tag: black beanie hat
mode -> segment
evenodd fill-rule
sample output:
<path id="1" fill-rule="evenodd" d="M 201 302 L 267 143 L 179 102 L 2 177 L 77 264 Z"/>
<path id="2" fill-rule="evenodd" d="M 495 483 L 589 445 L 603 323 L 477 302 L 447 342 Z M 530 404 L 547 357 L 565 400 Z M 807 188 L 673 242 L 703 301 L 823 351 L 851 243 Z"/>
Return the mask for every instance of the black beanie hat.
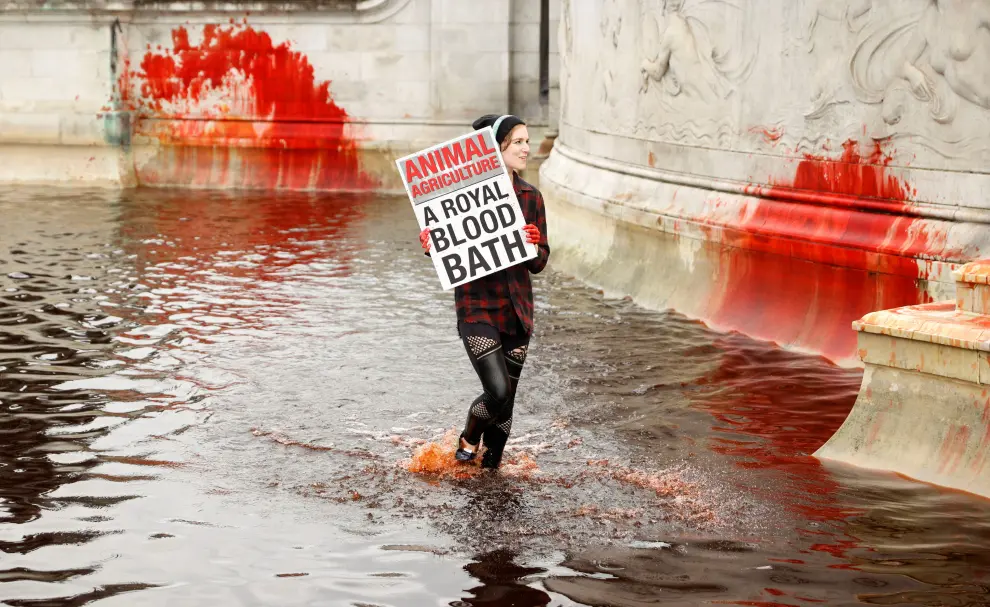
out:
<path id="1" fill-rule="evenodd" d="M 523 125 L 526 123 L 516 116 L 510 114 L 502 116 L 503 115 L 488 114 L 477 119 L 472 123 L 472 127 L 476 130 L 495 125 L 501 118 L 496 131 L 495 136 L 497 144 L 501 145 L 512 129 L 519 125 Z"/>

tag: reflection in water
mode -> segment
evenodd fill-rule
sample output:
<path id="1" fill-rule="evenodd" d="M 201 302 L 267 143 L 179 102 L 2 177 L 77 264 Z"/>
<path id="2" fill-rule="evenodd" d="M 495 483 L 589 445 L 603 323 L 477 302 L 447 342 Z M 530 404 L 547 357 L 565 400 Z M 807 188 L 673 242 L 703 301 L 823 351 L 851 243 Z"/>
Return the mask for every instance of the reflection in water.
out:
<path id="1" fill-rule="evenodd" d="M 861 374 L 738 336 L 720 334 L 678 314 L 645 312 L 627 301 L 610 300 L 551 271 L 537 280 L 538 323 L 504 469 L 498 474 L 459 473 L 448 466 L 453 434 L 478 386 L 455 330 L 450 294 L 437 290 L 435 271 L 418 249 L 414 220 L 404 199 L 154 191 L 65 193 L 14 188 L 0 195 L 0 400 L 4 441 L 0 453 L 0 601 L 10 605 L 311 605 L 643 605 L 658 600 L 686 604 L 987 604 L 990 596 L 990 521 L 983 501 L 890 477 L 819 463 L 809 456 L 841 422 L 856 396 Z"/>
<path id="2" fill-rule="evenodd" d="M 481 583 L 478 586 L 467 590 L 474 596 L 451 604 L 466 607 L 506 607 L 510 605 L 530 607 L 544 606 L 550 604 L 551 598 L 548 594 L 536 588 L 531 587 L 523 581 L 526 577 L 546 572 L 542 568 L 520 566 L 514 562 L 515 555 L 508 550 L 500 549 L 477 556 L 475 561 L 463 568 Z"/>
<path id="3" fill-rule="evenodd" d="M 114 426 L 127 420 L 130 413 L 109 409 L 106 394 L 84 387 L 106 375 L 113 338 L 124 320 L 114 313 L 104 293 L 125 287 L 116 275 L 106 273 L 106 261 L 118 253 L 108 249 L 115 218 L 106 198 L 97 194 L 78 194 L 53 203 L 55 213 L 26 214 L 13 209 L 32 202 L 6 192 L 0 211 L 6 222 L 0 232 L 0 270 L 6 278 L 0 298 L 0 406 L 4 407 L 3 447 L 0 451 L 0 496 L 3 510 L 2 523 L 22 525 L 23 533 L 8 527 L 0 546 L 6 555 L 21 555 L 20 560 L 7 557 L 0 579 L 7 584 L 63 583 L 95 572 L 97 565 L 55 567 L 31 555 L 54 548 L 70 550 L 119 531 L 108 527 L 99 529 L 38 524 L 45 512 L 74 509 L 91 514 L 136 497 L 126 487 L 132 476 L 97 470 L 108 461 L 100 450 L 91 447 Z M 151 586 L 143 583 L 112 585 L 67 599 L 69 604 L 79 604 Z M 123 488 L 112 493 L 72 495 L 58 492 L 62 486 L 70 484 L 112 483 Z M 11 600 L 10 605 L 38 604 L 29 600 Z"/>

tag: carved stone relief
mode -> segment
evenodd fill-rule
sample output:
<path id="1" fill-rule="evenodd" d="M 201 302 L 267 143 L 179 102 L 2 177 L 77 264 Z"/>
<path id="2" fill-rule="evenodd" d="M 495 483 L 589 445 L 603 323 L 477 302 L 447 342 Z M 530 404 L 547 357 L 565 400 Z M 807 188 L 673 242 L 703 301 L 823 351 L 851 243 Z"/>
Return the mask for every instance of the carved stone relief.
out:
<path id="1" fill-rule="evenodd" d="M 990 0 L 603 0 L 586 4 L 563 0 L 560 31 L 562 111 L 563 122 L 589 130 L 687 146 L 788 156 L 804 153 L 827 155 L 848 139 L 889 139 L 900 155 L 917 167 L 984 171 L 990 160 Z"/>
<path id="2" fill-rule="evenodd" d="M 809 28 L 809 51 L 819 68 L 814 77 L 815 85 L 811 108 L 805 115 L 813 128 L 816 120 L 825 118 L 834 106 L 856 103 L 867 106 L 859 114 L 868 136 L 877 139 L 894 138 L 910 148 L 919 148 L 945 158 L 959 158 L 965 155 L 990 153 L 990 32 L 990 3 L 986 0 L 903 0 L 899 2 L 872 0 L 820 0 Z M 814 42 L 830 35 L 815 31 L 825 19 L 844 22 L 848 36 L 839 52 L 821 52 Z"/>
<path id="3" fill-rule="evenodd" d="M 870 28 L 869 35 L 859 42 L 850 63 L 857 98 L 867 103 L 881 103 L 884 123 L 895 124 L 903 117 L 908 95 L 927 105 L 931 118 L 940 123 L 948 123 L 955 119 L 961 102 L 968 102 L 984 109 L 990 109 L 990 1 L 928 0 L 921 14 L 890 22 L 886 22 Z"/>
<path id="4" fill-rule="evenodd" d="M 596 36 L 600 41 L 595 60 L 595 75 L 588 90 L 593 92 L 596 105 L 586 109 L 586 119 L 604 130 L 627 134 L 634 131 L 637 117 L 634 104 L 637 97 L 637 77 L 635 71 L 630 69 L 630 58 L 637 55 L 637 23 L 639 17 L 636 4 L 623 0 L 603 0 L 598 4 L 601 8 Z"/>
<path id="5" fill-rule="evenodd" d="M 848 70 L 848 59 L 846 51 L 851 35 L 860 32 L 869 20 L 873 0 L 836 0 L 828 1 L 818 0 L 817 3 L 806 2 L 801 5 L 808 14 L 802 15 L 801 34 L 796 39 L 795 50 L 806 52 L 814 57 L 811 81 L 811 102 L 802 113 L 809 120 L 816 120 L 825 116 L 833 107 L 854 103 L 854 98 L 846 85 Z"/>
<path id="6" fill-rule="evenodd" d="M 639 41 L 639 84 L 637 92 L 642 110 L 636 130 L 641 134 L 648 134 L 676 142 L 693 142 L 710 141 L 714 137 L 725 143 L 739 130 L 734 118 L 740 97 L 733 94 L 753 70 L 759 47 L 756 37 L 745 39 L 741 3 L 730 0 L 664 0 L 657 6 L 650 2 L 643 2 L 641 7 Z"/>

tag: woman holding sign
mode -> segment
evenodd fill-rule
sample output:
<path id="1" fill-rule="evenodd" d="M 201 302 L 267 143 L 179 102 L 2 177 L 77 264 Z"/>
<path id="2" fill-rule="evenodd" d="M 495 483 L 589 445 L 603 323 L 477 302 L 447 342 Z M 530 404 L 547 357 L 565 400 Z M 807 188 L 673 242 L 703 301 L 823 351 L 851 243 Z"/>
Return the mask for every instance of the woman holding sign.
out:
<path id="1" fill-rule="evenodd" d="M 526 220 L 524 231 L 529 243 L 537 245 L 538 255 L 524 262 L 455 287 L 455 303 L 459 332 L 470 360 L 481 381 L 483 392 L 471 403 L 464 429 L 460 435 L 456 458 L 461 461 L 474 460 L 482 441 L 486 449 L 482 457 L 482 467 L 494 469 L 499 467 L 511 429 L 515 392 L 526 357 L 533 326 L 533 298 L 530 274 L 538 274 L 546 266 L 550 253 L 547 237 L 544 201 L 539 191 L 520 177 L 519 173 L 525 169 L 529 153 L 529 137 L 525 122 L 513 115 L 485 115 L 472 124 L 475 130 L 492 127 L 505 165 L 511 172 L 515 194 Z M 428 227 L 419 234 L 422 246 L 428 253 L 431 246 Z"/>

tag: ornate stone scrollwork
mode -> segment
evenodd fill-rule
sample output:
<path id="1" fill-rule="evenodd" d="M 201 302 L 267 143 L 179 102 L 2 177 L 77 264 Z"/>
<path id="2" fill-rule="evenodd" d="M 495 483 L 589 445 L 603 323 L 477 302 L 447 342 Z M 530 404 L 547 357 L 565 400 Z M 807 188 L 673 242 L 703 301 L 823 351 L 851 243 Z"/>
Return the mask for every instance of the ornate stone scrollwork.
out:
<path id="1" fill-rule="evenodd" d="M 857 98 L 865 103 L 880 104 L 883 121 L 889 125 L 897 124 L 904 116 L 911 97 L 927 105 L 930 117 L 939 123 L 946 124 L 955 120 L 961 102 L 967 102 L 984 109 L 990 109 L 990 3 L 982 1 L 927 0 L 921 12 L 898 20 L 878 23 L 866 29 L 866 35 L 859 41 L 850 61 L 850 68 Z"/>

